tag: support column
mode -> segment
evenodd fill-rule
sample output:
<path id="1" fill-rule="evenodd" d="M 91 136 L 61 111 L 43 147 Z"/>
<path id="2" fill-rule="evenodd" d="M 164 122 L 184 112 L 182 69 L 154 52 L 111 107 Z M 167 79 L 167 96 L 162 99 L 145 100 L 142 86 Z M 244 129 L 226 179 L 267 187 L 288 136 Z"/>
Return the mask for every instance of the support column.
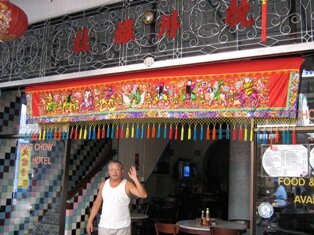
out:
<path id="1" fill-rule="evenodd" d="M 229 177 L 229 192 L 228 215 L 228 219 L 249 220 L 250 198 L 250 153 L 251 155 L 250 146 L 251 148 L 250 141 L 230 141 L 230 154 Z"/>

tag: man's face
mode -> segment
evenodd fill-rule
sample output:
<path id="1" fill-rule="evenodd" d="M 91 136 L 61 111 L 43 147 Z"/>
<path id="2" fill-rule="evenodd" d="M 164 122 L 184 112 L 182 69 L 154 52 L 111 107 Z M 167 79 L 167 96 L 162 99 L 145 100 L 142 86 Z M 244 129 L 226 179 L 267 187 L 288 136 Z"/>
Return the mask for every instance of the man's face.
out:
<path id="1" fill-rule="evenodd" d="M 122 176 L 123 171 L 120 164 L 116 163 L 111 163 L 108 168 L 108 173 L 110 178 L 113 179 L 120 179 Z"/>

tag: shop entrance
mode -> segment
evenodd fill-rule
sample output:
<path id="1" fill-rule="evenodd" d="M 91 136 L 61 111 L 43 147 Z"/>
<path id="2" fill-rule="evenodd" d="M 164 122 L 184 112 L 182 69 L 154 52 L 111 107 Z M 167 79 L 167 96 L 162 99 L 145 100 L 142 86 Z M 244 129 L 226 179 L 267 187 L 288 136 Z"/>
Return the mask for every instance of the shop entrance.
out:
<path id="1" fill-rule="evenodd" d="M 314 189 L 313 185 L 314 179 L 314 159 L 312 137 L 314 133 L 312 128 L 304 128 L 303 131 L 299 130 L 297 134 L 298 143 L 293 145 L 289 144 L 283 144 L 270 146 L 270 145 L 261 144 L 257 146 L 257 207 L 256 230 L 256 235 L 269 234 L 314 234 L 314 228 L 313 224 L 314 218 L 314 203 L 313 199 Z"/>

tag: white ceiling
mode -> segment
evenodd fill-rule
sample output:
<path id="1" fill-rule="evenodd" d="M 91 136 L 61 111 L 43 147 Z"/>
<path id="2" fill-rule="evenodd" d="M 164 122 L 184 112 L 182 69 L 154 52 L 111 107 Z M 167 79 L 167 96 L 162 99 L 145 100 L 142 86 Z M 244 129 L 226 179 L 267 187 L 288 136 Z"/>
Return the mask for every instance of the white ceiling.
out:
<path id="1" fill-rule="evenodd" d="M 40 22 L 45 20 L 63 15 L 81 11 L 85 9 L 89 9 L 103 5 L 107 5 L 123 1 L 121 0 L 11 0 L 10 2 L 16 5 L 25 11 L 28 17 L 29 24 L 34 24 L 32 23 Z"/>

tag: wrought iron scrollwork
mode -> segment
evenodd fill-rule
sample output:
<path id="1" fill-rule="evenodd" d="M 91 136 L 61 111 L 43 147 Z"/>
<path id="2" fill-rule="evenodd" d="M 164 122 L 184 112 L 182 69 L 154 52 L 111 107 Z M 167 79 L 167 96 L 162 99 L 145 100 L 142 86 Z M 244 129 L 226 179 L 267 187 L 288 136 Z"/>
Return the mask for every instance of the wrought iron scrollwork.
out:
<path id="1" fill-rule="evenodd" d="M 24 79 L 106 68 L 142 63 L 147 56 L 153 57 L 155 61 L 220 53 L 228 51 L 235 51 L 300 43 L 313 42 L 313 36 L 314 6 L 310 0 L 267 0 L 267 43 L 261 43 L 261 0 L 248 0 L 249 9 L 244 20 L 254 19 L 251 26 L 243 26 L 240 21 L 233 27 L 226 23 L 227 11 L 235 1 L 240 7 L 241 1 L 225 0 L 152 0 L 130 1 L 125 0 L 119 4 L 105 6 L 79 13 L 64 16 L 33 25 L 24 37 L 13 42 L 0 44 L 0 65 L 1 69 L 0 82 Z M 115 43 L 115 33 L 118 22 L 122 22 L 127 19 L 132 19 L 134 24 L 132 29 L 135 37 L 126 43 L 119 44 Z M 170 37 L 160 31 L 163 16 L 170 16 L 174 11 L 178 11 L 178 28 L 175 33 L 175 37 Z M 90 50 L 77 52 L 73 51 L 73 45 L 78 29 L 87 28 L 89 38 L 88 43 Z M 153 11 L 155 20 L 148 24 L 144 23 L 142 18 L 146 11 Z"/>

